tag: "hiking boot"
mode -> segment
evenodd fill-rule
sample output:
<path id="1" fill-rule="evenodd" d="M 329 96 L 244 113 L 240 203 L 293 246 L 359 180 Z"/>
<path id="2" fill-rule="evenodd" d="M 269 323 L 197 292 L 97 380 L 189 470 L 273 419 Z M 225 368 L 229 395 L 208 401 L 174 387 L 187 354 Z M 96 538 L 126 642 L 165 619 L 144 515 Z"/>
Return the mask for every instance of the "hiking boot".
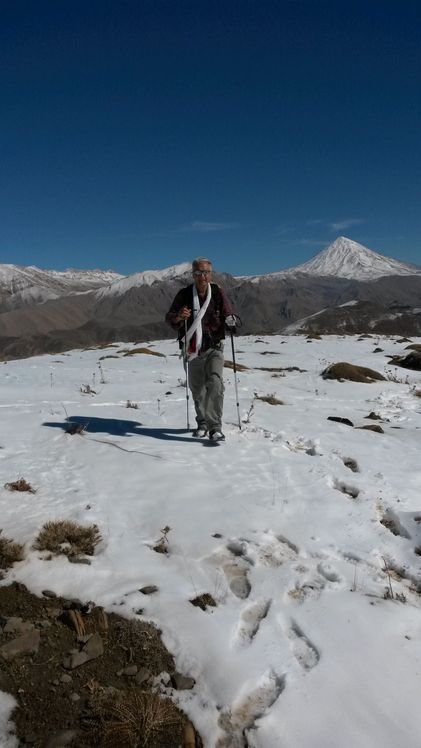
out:
<path id="1" fill-rule="evenodd" d="M 219 429 L 213 429 L 209 434 L 209 439 L 214 442 L 223 441 L 225 440 L 225 436 L 221 430 Z"/>
<path id="2" fill-rule="evenodd" d="M 198 427 L 197 429 L 193 431 L 192 436 L 196 438 L 204 438 L 207 436 L 208 432 L 206 428 L 207 427 Z"/>

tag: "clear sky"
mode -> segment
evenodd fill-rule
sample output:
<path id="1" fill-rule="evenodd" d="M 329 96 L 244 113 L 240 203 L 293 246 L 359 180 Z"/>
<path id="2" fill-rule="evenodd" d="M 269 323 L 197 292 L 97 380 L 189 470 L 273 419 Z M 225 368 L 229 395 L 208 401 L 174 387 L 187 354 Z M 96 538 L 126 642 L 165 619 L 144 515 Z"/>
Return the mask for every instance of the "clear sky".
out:
<path id="1" fill-rule="evenodd" d="M 238 274 L 271 272 L 305 261 L 341 234 L 399 260 L 421 264 L 421 2 L 410 0 L 66 0 L 15 0 L 0 3 L 0 262 L 63 269 L 69 267 L 114 269 L 124 274 L 176 264 L 198 255 L 210 255 L 217 269 Z"/>

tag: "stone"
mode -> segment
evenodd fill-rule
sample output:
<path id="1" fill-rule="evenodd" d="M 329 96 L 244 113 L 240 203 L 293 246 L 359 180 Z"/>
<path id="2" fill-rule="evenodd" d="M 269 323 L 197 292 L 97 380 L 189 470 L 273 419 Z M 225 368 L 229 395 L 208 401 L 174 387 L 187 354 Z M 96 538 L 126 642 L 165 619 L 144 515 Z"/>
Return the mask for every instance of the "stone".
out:
<path id="1" fill-rule="evenodd" d="M 4 659 L 9 662 L 20 656 L 36 654 L 39 648 L 40 640 L 40 632 L 37 628 L 27 632 L 21 636 L 8 642 L 1 647 L 0 648 L 0 656 Z"/>
<path id="2" fill-rule="evenodd" d="M 103 640 L 98 634 L 93 634 L 83 647 L 81 651 L 71 651 L 69 656 L 65 657 L 62 664 L 65 669 L 72 670 L 102 655 L 104 651 Z"/>
<path id="3" fill-rule="evenodd" d="M 74 692 L 70 695 L 70 699 L 71 701 L 76 703 L 76 702 L 80 701 L 80 695 Z"/>
<path id="4" fill-rule="evenodd" d="M 63 674 L 60 678 L 60 682 L 63 684 L 67 684 L 71 683 L 73 679 L 72 678 L 71 676 L 67 674 Z"/>
<path id="5" fill-rule="evenodd" d="M 46 589 L 42 591 L 42 595 L 43 595 L 48 598 L 56 598 L 57 596 L 57 595 L 54 591 Z"/>
<path id="6" fill-rule="evenodd" d="M 172 676 L 172 683 L 174 688 L 178 690 L 189 690 L 193 688 L 195 684 L 194 678 L 182 675 L 181 673 L 175 672 Z"/>
<path id="7" fill-rule="evenodd" d="M 67 557 L 69 562 L 75 564 L 80 564 L 91 565 L 91 561 L 87 558 L 78 556 L 69 556 Z"/>
<path id="8" fill-rule="evenodd" d="M 4 628 L 4 633 L 16 633 L 23 634 L 34 629 L 36 627 L 31 622 L 25 621 L 18 617 L 9 617 Z"/>
<path id="9" fill-rule="evenodd" d="M 151 676 L 151 672 L 145 667 L 141 667 L 138 671 L 135 677 L 135 681 L 137 685 L 140 685 L 148 681 Z"/>
<path id="10" fill-rule="evenodd" d="M 158 587 L 155 585 L 148 585 L 138 590 L 143 594 L 146 595 L 152 594 L 158 591 Z"/>

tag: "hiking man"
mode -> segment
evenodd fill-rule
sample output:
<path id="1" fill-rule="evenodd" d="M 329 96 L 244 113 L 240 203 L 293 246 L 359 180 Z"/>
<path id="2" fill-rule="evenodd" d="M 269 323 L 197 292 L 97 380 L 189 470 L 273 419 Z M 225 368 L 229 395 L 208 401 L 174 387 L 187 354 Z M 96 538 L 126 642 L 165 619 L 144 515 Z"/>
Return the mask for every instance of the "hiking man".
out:
<path id="1" fill-rule="evenodd" d="M 225 437 L 222 430 L 223 392 L 223 369 L 224 365 L 223 344 L 226 323 L 231 329 L 235 326 L 235 317 L 230 303 L 223 289 L 215 283 L 211 282 L 212 274 L 212 263 L 207 258 L 199 257 L 192 262 L 193 283 L 178 292 L 166 316 L 166 321 L 177 331 L 180 344 L 183 348 L 188 369 L 188 383 L 192 393 L 196 413 L 197 429 L 192 433 L 194 437 L 203 438 L 208 435 L 212 441 L 223 441 Z"/>

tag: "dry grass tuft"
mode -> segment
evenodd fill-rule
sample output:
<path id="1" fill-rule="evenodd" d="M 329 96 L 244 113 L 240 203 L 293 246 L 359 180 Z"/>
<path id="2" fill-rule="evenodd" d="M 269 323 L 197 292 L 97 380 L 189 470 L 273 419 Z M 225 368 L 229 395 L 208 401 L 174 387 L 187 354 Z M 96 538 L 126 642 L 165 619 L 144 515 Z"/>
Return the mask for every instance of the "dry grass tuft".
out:
<path id="1" fill-rule="evenodd" d="M 284 401 L 281 400 L 277 398 L 272 394 L 273 395 L 263 395 L 259 396 L 256 392 L 254 395 L 255 399 L 262 401 L 271 405 L 284 405 Z"/>
<path id="2" fill-rule="evenodd" d="M 155 351 L 151 350 L 150 348 L 140 347 L 138 348 L 134 348 L 130 350 L 122 351 L 124 356 L 131 356 L 137 354 L 143 354 L 156 356 L 161 357 L 165 357 L 165 354 Z"/>
<path id="3" fill-rule="evenodd" d="M 24 546 L 13 541 L 3 536 L 0 536 L 0 569 L 6 570 L 10 568 L 15 562 L 22 561 L 24 557 Z M 2 530 L 0 530 L 1 535 Z"/>
<path id="4" fill-rule="evenodd" d="M 208 606 L 216 608 L 217 604 L 213 596 L 209 593 L 204 593 L 197 596 L 193 599 L 190 600 L 190 603 L 196 607 L 200 607 L 202 610 L 206 610 Z"/>
<path id="5" fill-rule="evenodd" d="M 420 398 L 421 398 L 421 390 L 419 390 L 415 389 L 413 392 L 414 396 Z"/>
<path id="6" fill-rule="evenodd" d="M 322 377 L 325 379 L 331 379 L 341 381 L 345 380 L 364 383 L 371 383 L 374 381 L 384 381 L 385 377 L 378 372 L 369 368 L 355 365 L 344 362 L 340 362 L 338 363 L 329 365 L 322 373 Z"/>
<path id="7" fill-rule="evenodd" d="M 157 746 L 174 746 L 182 744 L 184 729 L 186 719 L 183 714 L 170 699 L 162 697 L 155 693 L 144 691 L 133 690 L 120 693 L 116 696 L 106 699 L 100 699 L 94 711 L 99 723 L 98 736 L 98 744 L 106 748 L 157 748 Z"/>
<path id="8" fill-rule="evenodd" d="M 6 483 L 4 487 L 9 490 L 12 491 L 36 493 L 36 491 L 25 479 L 21 478 L 16 481 Z"/>
<path id="9" fill-rule="evenodd" d="M 247 366 L 236 362 L 236 370 L 239 371 L 245 371 L 249 369 Z M 234 366 L 233 362 L 229 360 L 225 360 L 224 363 L 224 367 L 233 370 Z"/>
<path id="10" fill-rule="evenodd" d="M 98 528 L 95 524 L 86 527 L 68 520 L 63 520 L 59 521 L 53 521 L 45 523 L 34 543 L 35 550 L 47 550 L 57 555 L 62 554 L 71 557 L 81 555 L 93 555 L 96 547 L 101 540 L 101 535 Z"/>

